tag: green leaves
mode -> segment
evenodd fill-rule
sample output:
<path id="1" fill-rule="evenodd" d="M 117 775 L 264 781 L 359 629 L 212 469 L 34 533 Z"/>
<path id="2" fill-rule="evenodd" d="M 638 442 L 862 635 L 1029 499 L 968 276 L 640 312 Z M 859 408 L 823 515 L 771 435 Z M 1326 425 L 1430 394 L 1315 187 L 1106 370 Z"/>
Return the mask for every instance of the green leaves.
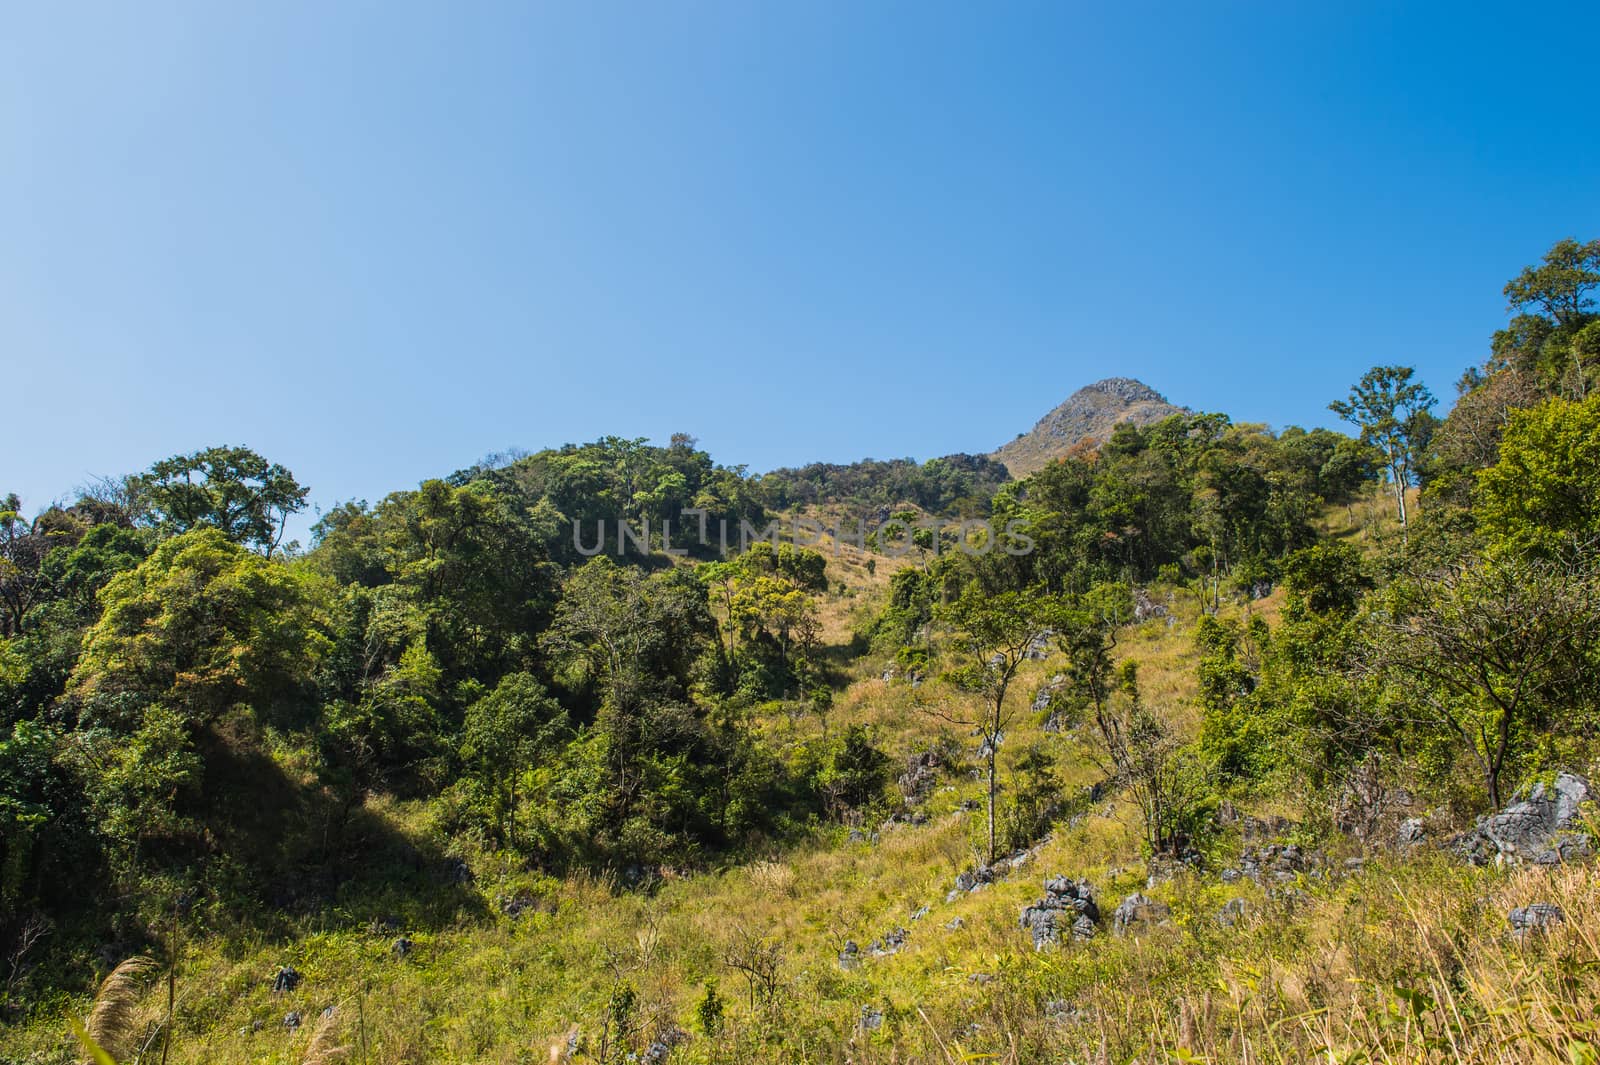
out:
<path id="1" fill-rule="evenodd" d="M 285 467 L 268 461 L 248 448 L 224 445 L 156 462 L 147 472 L 130 479 L 128 487 L 149 512 L 156 526 L 175 535 L 206 526 L 218 530 L 235 543 L 251 545 L 270 556 L 280 544 L 288 516 L 304 508 L 308 489 L 300 485 Z"/>
<path id="2" fill-rule="evenodd" d="M 1599 394 L 1581 403 L 1554 398 L 1533 409 L 1513 412 L 1502 439 L 1497 463 L 1478 474 L 1478 522 L 1493 551 L 1551 558 L 1600 539 L 1600 398 Z"/>
<path id="3" fill-rule="evenodd" d="M 95 1065 L 118 1065 L 115 1059 L 95 1042 L 79 1021 L 69 1017 L 67 1021 L 69 1027 L 79 1044 Z"/>

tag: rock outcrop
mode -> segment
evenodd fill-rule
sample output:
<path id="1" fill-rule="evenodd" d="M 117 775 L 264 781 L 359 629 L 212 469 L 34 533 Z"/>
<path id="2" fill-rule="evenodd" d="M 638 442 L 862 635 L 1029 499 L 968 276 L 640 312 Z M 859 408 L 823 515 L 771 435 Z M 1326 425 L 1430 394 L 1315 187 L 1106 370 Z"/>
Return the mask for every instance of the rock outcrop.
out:
<path id="1" fill-rule="evenodd" d="M 1171 916 L 1171 908 L 1138 892 L 1124 899 L 1113 913 L 1113 930 L 1116 935 L 1136 934 L 1148 927 L 1167 922 Z"/>
<path id="2" fill-rule="evenodd" d="M 1062 875 L 1044 880 L 1044 896 L 1021 911 L 1019 925 L 1030 932 L 1036 950 L 1060 942 L 1064 936 L 1082 940 L 1091 938 L 1096 934 L 1100 913 L 1086 881 L 1075 881 Z"/>
<path id="3" fill-rule="evenodd" d="M 1140 381 L 1119 377 L 1102 380 L 1080 389 L 1040 420 L 1031 431 L 1002 446 L 991 456 L 1005 464 L 1013 477 L 1022 478 L 1082 445 L 1094 445 L 1108 440 L 1118 423 L 1127 422 L 1140 426 L 1152 425 L 1185 410 L 1171 404 L 1160 394 Z"/>
<path id="4" fill-rule="evenodd" d="M 1581 829 L 1581 806 L 1593 800 L 1594 795 L 1587 780 L 1575 774 L 1562 772 L 1548 789 L 1543 783 L 1536 784 L 1526 799 L 1514 801 L 1499 812 L 1480 819 L 1473 830 L 1455 838 L 1450 845 L 1455 852 L 1473 864 L 1482 865 L 1497 861 L 1531 862 L 1542 865 L 1554 865 L 1592 854 L 1592 842 Z"/>

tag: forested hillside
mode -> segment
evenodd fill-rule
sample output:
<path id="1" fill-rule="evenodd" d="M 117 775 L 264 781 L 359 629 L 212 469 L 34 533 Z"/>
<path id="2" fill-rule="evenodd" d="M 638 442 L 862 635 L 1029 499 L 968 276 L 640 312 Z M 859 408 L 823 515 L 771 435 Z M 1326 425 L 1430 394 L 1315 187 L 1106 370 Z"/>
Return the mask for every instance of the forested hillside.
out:
<path id="1" fill-rule="evenodd" d="M 663 447 L 628 438 L 515 454 L 320 514 L 307 545 L 285 535 L 309 494 L 291 471 L 242 446 L 209 446 L 85 488 L 60 504 L 6 497 L 0 517 L 0 1061 L 450 1061 L 1594 1061 L 1600 1050 L 1589 775 L 1600 749 L 1600 242 L 1562 241 L 1505 286 L 1512 317 L 1444 405 L 1403 365 L 1379 364 L 1327 404 L 1349 432 L 1236 423 L 1223 412 L 1128 420 L 1018 479 L 985 456 L 810 466 L 758 475 L 716 461 L 683 433 Z"/>

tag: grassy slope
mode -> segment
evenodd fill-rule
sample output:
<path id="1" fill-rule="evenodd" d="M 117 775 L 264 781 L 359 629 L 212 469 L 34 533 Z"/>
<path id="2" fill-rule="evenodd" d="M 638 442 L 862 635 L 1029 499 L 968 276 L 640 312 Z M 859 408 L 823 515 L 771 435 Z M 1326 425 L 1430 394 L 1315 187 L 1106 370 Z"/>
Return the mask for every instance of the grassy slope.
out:
<path id="1" fill-rule="evenodd" d="M 881 826 L 876 841 L 852 841 L 842 828 L 745 866 L 667 881 L 655 894 L 620 893 L 590 879 L 543 880 L 491 855 L 467 852 L 478 878 L 469 890 L 400 911 L 419 916 L 409 957 L 394 956 L 389 933 L 366 928 L 372 900 L 302 925 L 278 941 L 202 940 L 185 952 L 173 1062 L 300 1062 L 319 1011 L 335 1003 L 352 1061 L 552 1061 L 575 1024 L 595 1047 L 613 981 L 620 972 L 638 991 L 647 1031 L 669 1020 L 690 1029 L 704 980 L 718 979 L 729 1017 L 720 1038 L 693 1037 L 673 1061 L 957 1061 L 978 1053 L 1009 1061 L 1253 1061 L 1354 1060 L 1566 1061 L 1596 1002 L 1600 895 L 1588 870 L 1473 871 L 1432 853 L 1404 860 L 1380 853 L 1348 875 L 1341 859 L 1355 852 L 1346 841 L 1321 841 L 1333 873 L 1300 878 L 1281 899 L 1246 881 L 1226 886 L 1213 875 L 1183 873 L 1147 890 L 1173 907 L 1172 922 L 1143 934 L 1035 952 L 1016 920 L 1048 874 L 1088 877 L 1105 912 L 1146 881 L 1131 804 L 1114 795 L 1064 824 L 1008 879 L 946 904 L 955 874 L 974 863 L 983 814 L 957 808 L 982 789 L 967 775 L 947 778 L 926 805 L 928 824 Z M 828 724 L 871 723 L 884 747 L 899 756 L 947 726 L 922 711 L 931 703 L 961 698 L 932 681 L 919 689 L 878 679 L 882 662 L 858 661 Z M 1148 622 L 1123 639 L 1120 653 L 1139 660 L 1146 693 L 1184 729 L 1195 728 L 1191 601 L 1173 596 L 1174 623 Z M 854 619 L 876 604 L 894 564 L 869 575 L 857 557 L 830 564 L 830 578 L 848 587 L 826 603 L 825 640 L 843 643 Z M 783 996 L 776 1009 L 752 1008 L 725 952 L 749 937 L 781 945 Z M 1061 780 L 1071 795 L 1101 774 L 1073 738 L 1046 737 L 1024 708 L 1005 749 L 1013 759 L 1032 741 L 1046 739 L 1062 758 Z M 1534 945 L 1507 939 L 1505 910 L 1539 898 L 1562 903 L 1570 921 Z M 65 1061 L 61 1028 L 51 1020 L 0 1046 L 0 1060 Z M 898 926 L 912 930 L 905 950 L 846 971 L 835 960 L 847 938 L 865 946 Z M 372 812 L 408 834 L 429 831 L 425 809 L 381 803 Z M 821 728 L 816 719 L 778 717 L 763 724 L 778 744 Z M 1031 662 L 1014 696 L 1022 708 L 1056 666 Z M 1333 534 L 1364 535 L 1368 515 L 1342 509 L 1326 517 Z M 539 910 L 515 919 L 499 915 L 497 899 L 521 893 L 539 897 Z M 272 995 L 270 978 L 286 962 L 305 976 L 295 993 Z M 1244 897 L 1252 912 L 1232 929 L 1215 920 L 1222 903 Z M 1218 868 L 1239 852 L 1240 840 L 1223 837 L 1211 858 Z M 142 1006 L 151 1020 L 161 1015 L 163 996 L 153 987 Z M 863 1008 L 884 1013 L 881 1028 L 861 1028 Z M 290 1009 L 307 1018 L 299 1032 L 282 1025 Z M 1301 815 L 1290 795 L 1269 811 Z M 1276 598 L 1252 606 L 1273 616 Z"/>

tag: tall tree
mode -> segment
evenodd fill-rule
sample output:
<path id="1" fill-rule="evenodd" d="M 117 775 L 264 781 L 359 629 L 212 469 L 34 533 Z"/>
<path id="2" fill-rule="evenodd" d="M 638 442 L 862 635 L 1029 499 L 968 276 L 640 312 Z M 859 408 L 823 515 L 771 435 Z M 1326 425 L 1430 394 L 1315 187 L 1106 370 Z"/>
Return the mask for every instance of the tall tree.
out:
<path id="1" fill-rule="evenodd" d="M 1600 287 L 1600 239 L 1584 243 L 1568 238 L 1558 242 L 1546 253 L 1542 265 L 1527 267 L 1503 288 L 1510 308 L 1520 310 L 1535 307 L 1564 327 L 1577 325 L 1587 318 L 1596 301 L 1589 294 Z"/>
<path id="2" fill-rule="evenodd" d="M 33 521 L 26 519 L 21 512 L 22 503 L 14 493 L 0 498 L 0 636 L 14 635 L 21 631 L 23 619 L 34 602 L 40 589 L 40 568 L 50 548 L 49 542 Z"/>
<path id="3" fill-rule="evenodd" d="M 301 486 L 287 469 L 244 447 L 221 446 L 158 461 L 144 473 L 129 479 L 129 487 L 157 527 L 176 535 L 202 526 L 218 529 L 233 542 L 255 547 L 269 557 L 281 546 L 288 517 L 304 508 L 308 489 Z"/>
<path id="4" fill-rule="evenodd" d="M 1378 366 L 1368 371 L 1352 389 L 1348 400 L 1331 402 L 1329 409 L 1360 429 L 1360 440 L 1379 449 L 1393 485 L 1403 538 L 1407 535 L 1406 492 L 1411 485 L 1418 454 L 1433 426 L 1432 408 L 1436 401 L 1426 386 L 1413 380 L 1414 367 Z"/>
<path id="5" fill-rule="evenodd" d="M 531 674 L 513 673 L 503 678 L 493 691 L 474 702 L 466 711 L 462 735 L 462 754 L 473 780 L 487 793 L 491 814 L 504 830 L 506 843 L 516 848 L 517 780 L 540 753 L 553 747 L 568 727 L 565 712 Z"/>
<path id="6" fill-rule="evenodd" d="M 946 619 L 957 631 L 958 644 L 966 651 L 966 662 L 948 675 L 958 688 L 979 697 L 976 714 L 940 709 L 930 712 L 952 723 L 976 728 L 982 742 L 980 754 L 986 764 L 987 861 L 992 863 L 996 856 L 996 804 L 998 792 L 998 750 L 1016 710 L 1007 704 L 1007 694 L 1028 651 L 1046 632 L 1053 605 L 1047 597 L 1034 589 L 987 594 L 974 582 L 944 611 Z"/>

